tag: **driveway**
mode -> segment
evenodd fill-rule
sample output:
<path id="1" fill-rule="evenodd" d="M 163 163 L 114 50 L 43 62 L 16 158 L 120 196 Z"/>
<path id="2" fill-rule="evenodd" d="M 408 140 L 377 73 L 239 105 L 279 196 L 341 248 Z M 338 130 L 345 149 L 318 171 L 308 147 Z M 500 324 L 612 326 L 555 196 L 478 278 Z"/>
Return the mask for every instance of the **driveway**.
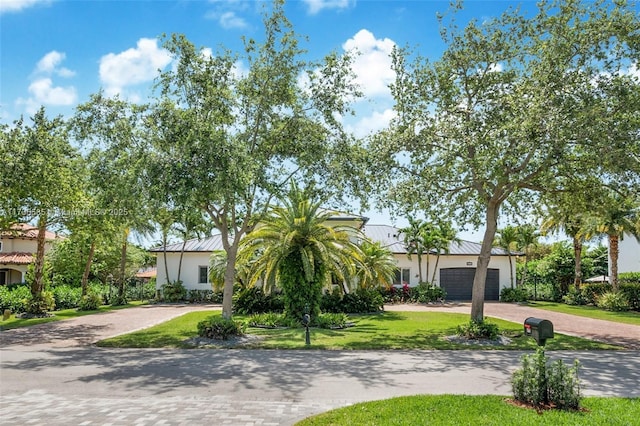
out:
<path id="1" fill-rule="evenodd" d="M 0 333 L 1 350 L 0 379 L 0 424 L 111 424 L 115 425 L 174 424 L 289 425 L 300 419 L 316 413 L 362 401 L 416 394 L 510 394 L 510 375 L 519 365 L 522 352 L 504 351 L 326 351 L 117 349 L 96 347 L 90 343 L 121 332 L 146 327 L 203 306 L 148 306 L 116 311 Z M 569 362 L 578 358 L 582 363 L 581 377 L 586 395 L 640 396 L 640 353 L 636 351 L 549 352 L 548 356 Z"/>

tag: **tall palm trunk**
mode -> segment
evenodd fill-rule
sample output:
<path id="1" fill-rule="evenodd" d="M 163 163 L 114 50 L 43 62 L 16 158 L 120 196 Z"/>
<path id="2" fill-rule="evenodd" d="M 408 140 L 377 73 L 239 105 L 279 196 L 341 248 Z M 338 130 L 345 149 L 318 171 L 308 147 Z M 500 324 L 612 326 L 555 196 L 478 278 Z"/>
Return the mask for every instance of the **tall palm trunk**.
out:
<path id="1" fill-rule="evenodd" d="M 617 292 L 619 290 L 618 275 L 618 268 L 619 246 L 619 235 L 609 235 L 609 243 L 611 262 L 611 275 L 610 279 L 613 291 Z"/>
<path id="2" fill-rule="evenodd" d="M 125 229 L 124 231 L 122 244 L 121 249 L 120 269 L 119 274 L 119 279 L 118 298 L 120 303 L 124 302 L 125 288 L 125 272 L 126 264 L 127 244 L 129 229 Z"/>
<path id="3" fill-rule="evenodd" d="M 92 263 L 95 251 L 95 240 L 92 239 L 90 249 L 83 274 L 81 284 L 82 292 L 82 296 L 85 296 L 87 293 L 88 277 L 90 273 Z"/>
<path id="4" fill-rule="evenodd" d="M 512 260 L 511 252 L 508 248 L 507 251 L 510 269 L 510 281 L 511 289 L 515 288 L 514 287 L 514 276 Z"/>
<path id="5" fill-rule="evenodd" d="M 581 238 L 574 236 L 573 241 L 574 252 L 575 264 L 575 268 L 574 285 L 578 290 L 582 282 L 582 272 L 581 263 L 582 249 L 583 247 Z"/>
<path id="6" fill-rule="evenodd" d="M 31 285 L 31 293 L 34 298 L 40 295 L 44 288 L 44 267 L 45 245 L 45 241 L 47 217 L 45 213 L 39 217 L 38 223 L 37 246 L 34 270 L 34 280 Z"/>

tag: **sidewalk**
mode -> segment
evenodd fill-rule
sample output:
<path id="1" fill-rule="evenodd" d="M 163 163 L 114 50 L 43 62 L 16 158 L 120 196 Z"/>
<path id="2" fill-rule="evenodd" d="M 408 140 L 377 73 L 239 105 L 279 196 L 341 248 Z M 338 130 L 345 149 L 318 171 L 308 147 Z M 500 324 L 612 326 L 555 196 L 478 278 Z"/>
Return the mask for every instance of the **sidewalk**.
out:
<path id="1" fill-rule="evenodd" d="M 594 340 L 620 346 L 634 350 L 640 350 L 640 326 L 583 317 L 555 312 L 518 304 L 494 302 L 485 302 L 484 309 L 485 317 L 492 317 L 506 320 L 522 324 L 527 317 L 536 317 L 546 319 L 553 323 L 555 332 Z M 421 311 L 450 312 L 470 314 L 471 303 L 447 303 L 441 306 L 435 305 L 415 305 L 411 304 L 391 305 L 385 305 L 385 310 L 392 311 Z"/>

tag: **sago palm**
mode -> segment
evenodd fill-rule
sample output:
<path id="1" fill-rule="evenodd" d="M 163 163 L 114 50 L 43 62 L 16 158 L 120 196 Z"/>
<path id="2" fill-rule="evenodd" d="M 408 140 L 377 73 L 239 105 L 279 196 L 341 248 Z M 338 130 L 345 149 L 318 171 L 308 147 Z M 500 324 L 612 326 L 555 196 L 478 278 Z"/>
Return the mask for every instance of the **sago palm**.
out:
<path id="1" fill-rule="evenodd" d="M 393 283 L 395 273 L 398 268 L 397 263 L 391 251 L 387 248 L 382 246 L 380 242 L 374 242 L 367 240 L 363 240 L 360 246 L 363 255 L 361 263 L 357 269 L 356 276 L 358 281 L 358 285 L 363 288 L 390 287 Z"/>
<path id="2" fill-rule="evenodd" d="M 257 252 L 258 256 L 252 266 L 248 284 L 252 284 L 261 279 L 267 282 L 275 282 L 283 291 L 285 302 L 285 314 L 293 318 L 298 318 L 308 310 L 311 315 L 318 315 L 322 288 L 330 284 L 331 277 L 344 281 L 349 281 L 355 272 L 356 264 L 361 261 L 362 254 L 356 243 L 357 239 L 364 237 L 355 228 L 344 226 L 331 226 L 328 219 L 336 214 L 321 210 L 321 202 L 314 201 L 293 183 L 287 199 L 281 200 L 283 205 L 273 207 L 257 228 L 244 239 L 239 255 L 239 260 L 243 262 L 249 259 Z"/>

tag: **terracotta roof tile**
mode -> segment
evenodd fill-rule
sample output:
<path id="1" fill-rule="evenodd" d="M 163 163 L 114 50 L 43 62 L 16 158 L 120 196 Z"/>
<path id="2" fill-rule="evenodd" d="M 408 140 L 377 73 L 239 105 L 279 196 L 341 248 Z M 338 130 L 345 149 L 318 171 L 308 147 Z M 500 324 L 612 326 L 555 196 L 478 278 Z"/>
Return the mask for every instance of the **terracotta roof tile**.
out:
<path id="1" fill-rule="evenodd" d="M 14 264 L 25 265 L 30 264 L 33 260 L 34 254 L 25 252 L 9 252 L 7 253 L 0 253 L 0 264 Z"/>
<path id="2" fill-rule="evenodd" d="M 36 226 L 24 223 L 19 223 L 11 226 L 11 230 L 6 230 L 0 231 L 0 237 L 10 238 L 37 239 L 38 230 Z M 56 234 L 50 231 L 45 231 L 45 240 L 53 240 L 57 238 Z"/>

